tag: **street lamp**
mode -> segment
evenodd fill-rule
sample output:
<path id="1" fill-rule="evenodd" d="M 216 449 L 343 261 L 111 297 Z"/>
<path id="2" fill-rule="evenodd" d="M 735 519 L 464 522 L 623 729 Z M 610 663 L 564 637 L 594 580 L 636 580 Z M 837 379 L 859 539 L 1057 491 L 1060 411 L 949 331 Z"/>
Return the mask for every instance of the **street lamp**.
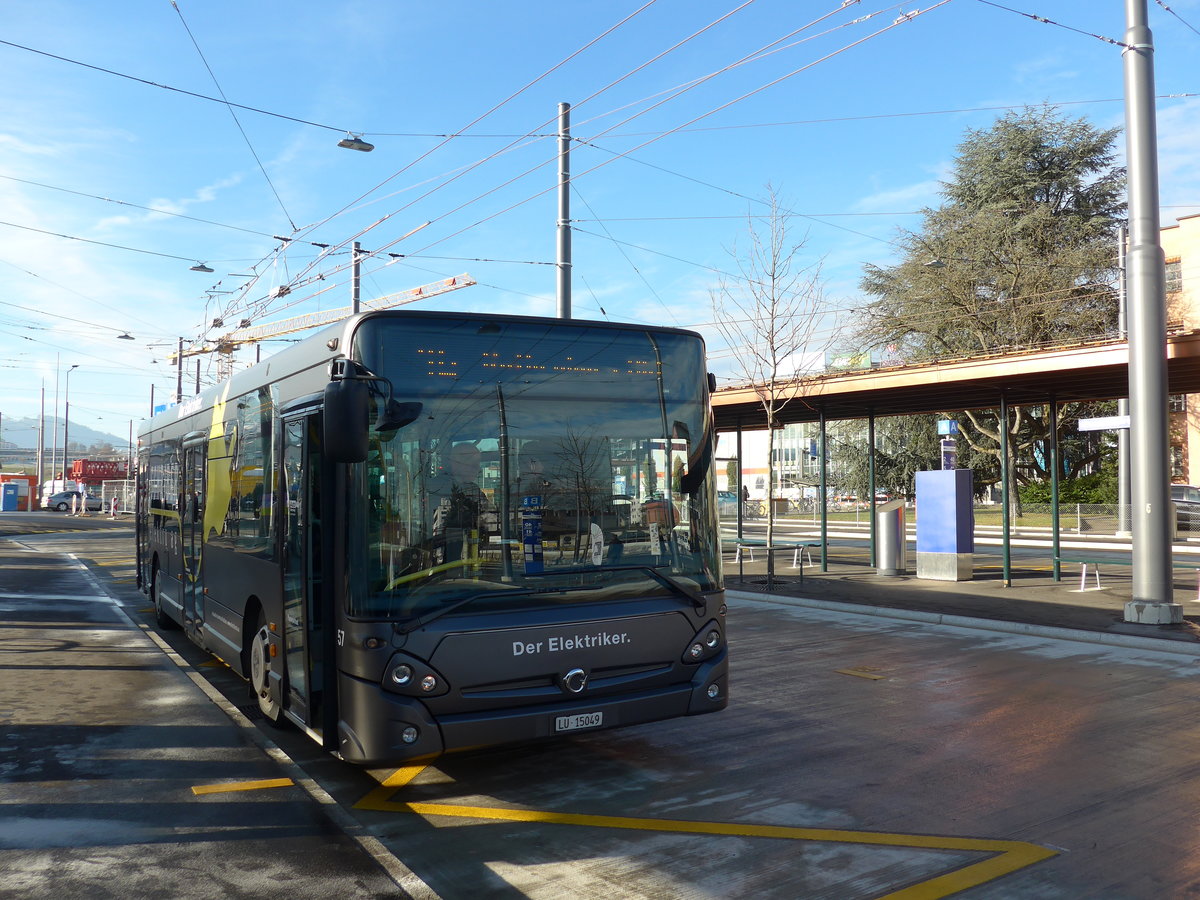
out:
<path id="1" fill-rule="evenodd" d="M 79 367 L 77 363 L 69 367 L 66 374 L 64 396 L 64 436 L 63 459 L 63 468 L 62 470 L 65 489 L 65 481 L 67 477 L 67 465 L 69 461 L 68 443 L 69 433 L 69 380 L 71 372 L 75 369 Z"/>
<path id="2" fill-rule="evenodd" d="M 338 146 L 342 148 L 356 150 L 362 152 L 369 152 L 374 149 L 374 145 L 363 140 L 361 136 L 348 133 L 346 137 L 342 139 L 338 142 Z"/>

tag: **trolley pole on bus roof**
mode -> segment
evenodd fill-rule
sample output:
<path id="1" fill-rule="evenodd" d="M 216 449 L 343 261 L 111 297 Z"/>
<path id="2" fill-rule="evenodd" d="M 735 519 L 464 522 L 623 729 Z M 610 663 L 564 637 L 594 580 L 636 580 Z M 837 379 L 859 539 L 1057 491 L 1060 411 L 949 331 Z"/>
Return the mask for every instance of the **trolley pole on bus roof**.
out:
<path id="1" fill-rule="evenodd" d="M 559 168 L 557 236 L 557 312 L 559 318 L 568 319 L 572 318 L 571 301 L 571 244 L 569 191 L 570 173 L 569 155 L 570 151 L 570 105 L 565 102 L 559 102 Z"/>
<path id="2" fill-rule="evenodd" d="M 1132 517 L 1132 598 L 1125 606 L 1125 621 L 1146 624 L 1182 623 L 1182 607 L 1174 601 L 1167 456 L 1168 440 L 1164 257 L 1160 242 L 1159 202 L 1152 35 L 1147 23 L 1147 0 L 1126 0 L 1126 25 L 1124 60 L 1128 182 L 1129 246 L 1127 256 L 1128 339 Z"/>

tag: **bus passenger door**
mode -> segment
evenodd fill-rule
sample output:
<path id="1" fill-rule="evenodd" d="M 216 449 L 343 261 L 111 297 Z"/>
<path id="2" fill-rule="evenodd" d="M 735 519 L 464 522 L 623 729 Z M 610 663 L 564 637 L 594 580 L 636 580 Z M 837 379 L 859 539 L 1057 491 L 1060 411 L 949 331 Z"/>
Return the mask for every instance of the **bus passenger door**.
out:
<path id="1" fill-rule="evenodd" d="M 319 703 L 322 686 L 321 656 L 324 621 L 320 600 L 322 595 L 320 414 L 310 414 L 284 420 L 283 424 L 282 489 L 285 501 L 283 545 L 283 605 L 285 665 L 287 677 L 287 710 L 304 725 L 319 729 Z"/>
<path id="2" fill-rule="evenodd" d="M 183 446 L 183 493 L 181 508 L 181 534 L 183 565 L 182 578 L 184 625 L 188 633 L 197 633 L 203 625 L 205 613 L 201 566 L 203 535 L 206 442 L 198 442 Z"/>

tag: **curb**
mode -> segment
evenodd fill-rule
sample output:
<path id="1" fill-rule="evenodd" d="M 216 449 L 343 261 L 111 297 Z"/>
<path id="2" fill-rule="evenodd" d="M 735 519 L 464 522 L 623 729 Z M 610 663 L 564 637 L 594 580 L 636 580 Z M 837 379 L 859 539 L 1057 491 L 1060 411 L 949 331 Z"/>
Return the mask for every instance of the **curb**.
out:
<path id="1" fill-rule="evenodd" d="M 1130 649 L 1185 656 L 1200 663 L 1200 642 L 1191 643 L 1166 639 L 1093 631 L 919 611 L 818 600 L 808 598 L 727 590 L 727 596 L 739 600 L 750 600 L 855 615 L 895 619 L 903 621 L 996 632 Z"/>

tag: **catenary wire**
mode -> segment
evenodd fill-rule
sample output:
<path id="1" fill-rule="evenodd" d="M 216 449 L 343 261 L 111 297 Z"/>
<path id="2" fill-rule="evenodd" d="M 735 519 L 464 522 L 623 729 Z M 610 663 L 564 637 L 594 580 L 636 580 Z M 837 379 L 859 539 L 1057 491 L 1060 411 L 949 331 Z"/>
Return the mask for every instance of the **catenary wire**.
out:
<path id="1" fill-rule="evenodd" d="M 677 131 L 772 87 L 844 52 L 917 17 L 947 4 L 951 0 L 941 0 L 924 10 L 916 10 L 893 23 L 775 79 L 757 88 L 704 113 L 673 129 L 650 139 L 627 151 L 571 177 L 573 181 L 583 177 L 603 167 Z M 556 189 L 552 186 L 458 230 L 415 251 L 419 253 L 506 213 Z M 440 217 L 441 219 L 469 204 L 463 204 Z M 505 183 L 509 184 L 528 172 Z M 499 189 L 495 187 L 489 194 Z"/>
<path id="2" fill-rule="evenodd" d="M 232 105 L 230 105 L 220 84 L 204 53 L 189 26 L 176 0 L 169 0 L 202 62 L 244 141 L 251 153 L 260 171 L 276 199 L 282 212 L 294 232 L 296 228 L 295 224 L 267 171 L 241 123 Z"/>
<path id="3" fill-rule="evenodd" d="M 1193 26 L 1179 15 L 1175 10 L 1168 6 L 1161 0 L 1156 0 L 1157 4 L 1163 9 L 1169 13 L 1194 33 L 1200 35 L 1200 32 Z"/>

